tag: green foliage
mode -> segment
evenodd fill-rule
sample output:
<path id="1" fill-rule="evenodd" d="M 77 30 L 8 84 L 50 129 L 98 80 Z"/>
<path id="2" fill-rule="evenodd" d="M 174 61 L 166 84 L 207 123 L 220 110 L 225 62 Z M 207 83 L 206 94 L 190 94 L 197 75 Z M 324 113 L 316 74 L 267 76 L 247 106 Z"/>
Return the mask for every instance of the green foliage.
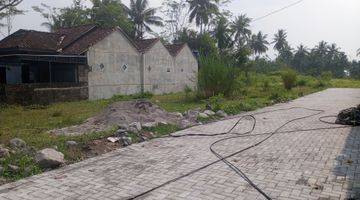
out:
<path id="1" fill-rule="evenodd" d="M 231 94 L 236 77 L 235 69 L 222 60 L 217 57 L 213 56 L 202 56 L 200 59 L 200 67 L 198 75 L 198 89 L 201 94 L 206 98 L 212 96 L 217 95 L 221 93 L 227 96 Z"/>
<path id="2" fill-rule="evenodd" d="M 225 99 L 224 100 L 224 95 L 220 93 L 217 95 L 213 96 L 209 98 L 209 102 L 215 112 L 216 111 L 221 110 L 221 106 Z"/>
<path id="3" fill-rule="evenodd" d="M 10 157 L 6 157 L 5 159 L 1 161 L 1 165 L 2 165 L 4 169 L 2 174 L 0 174 L 2 176 L 8 179 L 13 180 L 18 180 L 25 177 L 31 176 L 42 172 L 40 168 L 36 163 L 33 157 L 30 156 L 20 152 L 16 152 L 16 153 L 11 155 Z M 18 171 L 13 171 L 9 169 L 8 165 L 12 165 L 17 166 L 19 167 Z"/>
<path id="4" fill-rule="evenodd" d="M 180 130 L 180 129 L 177 125 L 169 124 L 162 124 L 155 127 L 149 128 L 144 128 L 145 131 L 149 131 L 154 133 L 155 135 L 155 137 L 159 137 L 173 133 Z"/>
<path id="5" fill-rule="evenodd" d="M 296 85 L 297 75 L 297 73 L 293 70 L 290 69 L 283 71 L 281 75 L 281 76 L 285 89 L 290 90 Z"/>
<path id="6" fill-rule="evenodd" d="M 114 95 L 110 100 L 110 102 L 123 101 L 137 99 L 151 99 L 153 96 L 153 94 L 149 92 L 143 92 L 145 93 L 140 93 L 129 95 Z"/>

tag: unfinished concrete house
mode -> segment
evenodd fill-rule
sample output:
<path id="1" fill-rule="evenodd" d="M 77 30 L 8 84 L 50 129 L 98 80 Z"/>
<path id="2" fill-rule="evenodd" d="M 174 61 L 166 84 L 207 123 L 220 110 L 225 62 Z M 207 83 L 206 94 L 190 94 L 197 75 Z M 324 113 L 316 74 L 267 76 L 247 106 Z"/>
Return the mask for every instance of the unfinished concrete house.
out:
<path id="1" fill-rule="evenodd" d="M 0 41 L 0 99 L 8 103 L 39 104 L 63 101 L 110 98 L 117 94 L 131 94 L 143 92 L 148 92 L 159 94 L 182 91 L 187 86 L 195 89 L 198 67 L 197 61 L 187 44 L 177 44 L 164 46 L 159 39 L 147 39 L 136 41 L 131 40 L 120 28 L 105 28 L 92 25 L 81 26 L 61 29 L 53 33 L 42 32 L 29 30 L 20 30 Z"/>

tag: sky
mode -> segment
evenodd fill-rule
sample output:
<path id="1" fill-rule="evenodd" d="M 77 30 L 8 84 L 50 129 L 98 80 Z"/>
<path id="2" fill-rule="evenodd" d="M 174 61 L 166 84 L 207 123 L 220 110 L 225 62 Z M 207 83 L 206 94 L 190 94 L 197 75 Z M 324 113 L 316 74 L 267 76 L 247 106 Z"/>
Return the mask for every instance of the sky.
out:
<path id="1" fill-rule="evenodd" d="M 293 49 L 301 43 L 308 47 L 313 47 L 322 40 L 331 43 L 335 43 L 348 55 L 350 59 L 356 59 L 356 50 L 360 48 L 360 0 L 304 0 L 303 2 L 251 24 L 251 28 L 253 32 L 261 31 L 268 35 L 268 40 L 272 41 L 274 33 L 279 29 L 285 29 L 288 34 L 288 40 Z M 298 0 L 233 0 L 223 8 L 230 10 L 234 15 L 245 14 L 249 17 L 254 19 L 265 15 L 297 1 Z M 25 0 L 20 4 L 19 8 L 27 11 L 25 15 L 17 16 L 14 20 L 13 31 L 20 29 L 29 29 L 47 31 L 41 24 L 44 20 L 39 14 L 33 11 L 31 7 L 35 5 L 39 5 L 43 2 L 51 6 L 58 7 L 63 7 L 71 5 L 72 0 Z M 160 7 L 163 0 L 148 0 L 151 7 Z M 275 52 L 269 47 L 269 53 L 270 57 L 274 56 Z M 129 0 L 123 0 L 124 4 L 128 5 Z"/>

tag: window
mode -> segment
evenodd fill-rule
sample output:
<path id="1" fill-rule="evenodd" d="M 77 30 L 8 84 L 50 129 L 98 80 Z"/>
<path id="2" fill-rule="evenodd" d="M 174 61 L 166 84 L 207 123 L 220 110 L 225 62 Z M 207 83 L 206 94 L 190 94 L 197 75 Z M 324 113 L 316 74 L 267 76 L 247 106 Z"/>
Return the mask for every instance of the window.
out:
<path id="1" fill-rule="evenodd" d="M 125 63 L 122 67 L 122 68 L 124 71 L 128 68 L 126 64 Z"/>
<path id="2" fill-rule="evenodd" d="M 99 69 L 102 71 L 104 71 L 105 66 L 104 65 L 102 62 L 99 66 Z"/>
<path id="3" fill-rule="evenodd" d="M 147 69 L 149 70 L 147 71 L 151 71 L 151 66 L 149 65 Z"/>
<path id="4" fill-rule="evenodd" d="M 167 68 L 167 72 L 170 72 L 170 68 Z"/>
<path id="5" fill-rule="evenodd" d="M 181 69 L 181 73 L 182 72 L 185 70 Z"/>

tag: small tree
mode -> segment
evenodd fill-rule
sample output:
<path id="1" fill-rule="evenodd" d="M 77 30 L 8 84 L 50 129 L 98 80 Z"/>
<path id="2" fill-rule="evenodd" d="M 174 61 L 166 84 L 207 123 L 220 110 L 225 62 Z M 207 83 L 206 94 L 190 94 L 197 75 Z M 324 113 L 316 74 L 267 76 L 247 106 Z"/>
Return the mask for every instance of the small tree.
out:
<path id="1" fill-rule="evenodd" d="M 296 71 L 295 71 L 291 69 L 288 69 L 284 71 L 281 74 L 281 76 L 285 89 L 290 90 L 296 85 L 297 75 Z"/>

